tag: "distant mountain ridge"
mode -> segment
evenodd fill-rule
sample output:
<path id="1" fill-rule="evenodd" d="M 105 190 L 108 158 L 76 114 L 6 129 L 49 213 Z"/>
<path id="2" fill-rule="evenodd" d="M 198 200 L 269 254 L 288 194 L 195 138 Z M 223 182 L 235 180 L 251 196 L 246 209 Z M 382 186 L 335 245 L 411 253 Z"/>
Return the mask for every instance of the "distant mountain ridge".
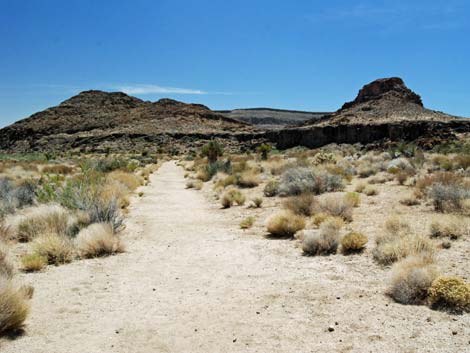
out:
<path id="1" fill-rule="evenodd" d="M 296 110 L 279 109 L 271 108 L 262 107 L 258 108 L 247 108 L 228 110 L 219 110 L 215 112 L 219 113 L 225 115 L 225 116 L 249 123 L 262 128 L 281 128 L 285 126 L 302 124 L 304 121 L 319 119 L 325 115 L 330 114 L 326 112 L 312 112 Z"/>

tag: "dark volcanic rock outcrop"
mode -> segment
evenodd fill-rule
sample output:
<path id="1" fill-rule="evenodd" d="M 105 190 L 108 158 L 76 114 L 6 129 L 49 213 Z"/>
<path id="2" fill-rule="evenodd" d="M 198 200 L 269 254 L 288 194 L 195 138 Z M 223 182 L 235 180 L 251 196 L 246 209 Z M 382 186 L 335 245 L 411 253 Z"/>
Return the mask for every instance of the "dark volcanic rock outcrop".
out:
<path id="1" fill-rule="evenodd" d="M 374 81 L 364 86 L 359 92 L 355 100 L 344 104 L 338 111 L 322 118 L 308 121 L 303 126 L 269 133 L 270 140 L 278 142 L 278 148 L 288 148 L 300 145 L 312 148 L 318 147 L 331 143 L 369 143 L 381 140 L 404 140 L 411 141 L 418 140 L 424 145 L 455 138 L 455 132 L 470 132 L 470 121 L 443 113 L 424 108 L 420 96 L 409 89 L 400 78 L 388 78 Z"/>

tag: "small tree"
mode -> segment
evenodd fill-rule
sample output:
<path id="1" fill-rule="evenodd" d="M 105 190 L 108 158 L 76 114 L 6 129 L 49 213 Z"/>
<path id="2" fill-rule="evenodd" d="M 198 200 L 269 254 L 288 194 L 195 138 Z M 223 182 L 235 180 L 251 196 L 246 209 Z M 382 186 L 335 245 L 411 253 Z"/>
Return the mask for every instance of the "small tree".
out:
<path id="1" fill-rule="evenodd" d="M 258 147 L 257 150 L 261 155 L 262 160 L 267 160 L 268 156 L 269 153 L 272 149 L 271 145 L 262 143 L 263 144 Z"/>
<path id="2" fill-rule="evenodd" d="M 223 149 L 221 145 L 216 141 L 212 140 L 207 144 L 202 147 L 201 154 L 203 157 L 207 157 L 209 161 L 209 163 L 213 163 L 217 161 L 218 157 L 223 155 Z"/>

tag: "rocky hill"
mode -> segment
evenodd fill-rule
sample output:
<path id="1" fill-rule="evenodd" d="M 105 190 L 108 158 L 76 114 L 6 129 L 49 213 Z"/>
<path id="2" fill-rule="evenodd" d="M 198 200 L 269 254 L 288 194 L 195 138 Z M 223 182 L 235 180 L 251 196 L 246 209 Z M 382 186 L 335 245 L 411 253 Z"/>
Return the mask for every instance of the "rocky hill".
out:
<path id="1" fill-rule="evenodd" d="M 316 120 L 330 113 L 322 112 L 311 112 L 290 110 L 266 108 L 252 108 L 248 109 L 241 109 L 217 111 L 217 112 L 229 117 L 252 124 L 259 128 L 266 129 L 272 129 L 281 128 L 290 125 L 296 125 L 301 124 L 309 120 Z"/>
<path id="2" fill-rule="evenodd" d="M 297 127 L 267 133 L 271 141 L 276 141 L 279 148 L 288 148 L 301 145 L 312 148 L 318 147 L 331 143 L 370 143 L 378 141 L 395 141 L 400 140 L 415 141 L 426 147 L 429 147 L 444 140 L 455 139 L 459 133 L 470 133 L 470 120 L 431 110 L 425 108 L 419 95 L 410 90 L 400 78 L 394 77 L 374 81 L 364 86 L 353 101 L 346 103 L 336 112 L 317 119 L 310 120 Z"/>
<path id="3" fill-rule="evenodd" d="M 143 101 L 120 92 L 110 93 L 94 90 L 82 92 L 56 106 L 35 114 L 0 130 L 0 149 L 18 151 L 45 150 L 57 150 L 79 148 L 94 150 L 106 149 L 121 150 L 140 148 L 144 143 L 156 145 L 169 142 L 173 138 L 177 139 L 194 136 L 201 138 L 227 134 L 239 134 L 253 131 L 250 125 L 214 112 L 202 105 L 184 103 L 168 99 L 162 99 L 156 102 Z"/>

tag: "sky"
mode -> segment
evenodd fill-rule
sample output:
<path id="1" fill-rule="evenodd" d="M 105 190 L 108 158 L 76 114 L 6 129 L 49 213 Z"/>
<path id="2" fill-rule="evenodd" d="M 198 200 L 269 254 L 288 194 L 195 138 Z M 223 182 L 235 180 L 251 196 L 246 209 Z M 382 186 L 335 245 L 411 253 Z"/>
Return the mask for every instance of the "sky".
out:
<path id="1" fill-rule="evenodd" d="M 213 1 L 149 0 L 0 0 L 0 127 L 54 105 L 84 90 L 122 91 L 140 98 L 153 101 L 163 97 L 204 104 L 213 109 L 261 107 L 315 111 L 335 111 L 346 101 L 352 100 L 363 85 L 377 78 L 401 76 L 409 87 L 421 95 L 426 107 L 470 118 L 470 1 L 462 0 L 325 1 L 227 0 Z"/>

